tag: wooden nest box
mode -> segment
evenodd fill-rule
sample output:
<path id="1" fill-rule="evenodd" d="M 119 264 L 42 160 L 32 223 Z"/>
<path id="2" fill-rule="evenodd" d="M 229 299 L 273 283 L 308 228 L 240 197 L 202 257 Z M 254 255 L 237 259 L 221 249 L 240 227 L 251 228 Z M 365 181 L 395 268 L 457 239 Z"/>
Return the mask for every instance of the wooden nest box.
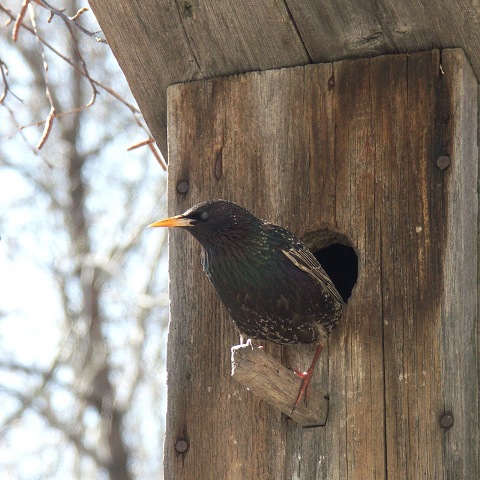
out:
<path id="1" fill-rule="evenodd" d="M 451 49 L 295 67 L 175 85 L 168 88 L 169 162 L 169 210 L 174 215 L 207 198 L 225 198 L 243 205 L 258 216 L 285 226 L 312 244 L 317 232 L 328 232 L 346 239 L 358 257 L 358 279 L 341 322 L 332 335 L 316 369 L 314 390 L 321 427 L 304 429 L 268 402 L 276 379 L 259 398 L 230 377 L 230 347 L 237 342 L 237 333 L 201 269 L 199 245 L 189 236 L 173 231 L 170 238 L 171 314 L 168 354 L 169 400 L 165 457 L 169 478 L 182 479 L 321 479 L 404 478 L 479 478 L 478 425 L 477 291 L 477 82 L 462 50 Z M 307 367 L 314 347 L 284 347 L 265 345 L 266 353 L 285 366 Z"/>

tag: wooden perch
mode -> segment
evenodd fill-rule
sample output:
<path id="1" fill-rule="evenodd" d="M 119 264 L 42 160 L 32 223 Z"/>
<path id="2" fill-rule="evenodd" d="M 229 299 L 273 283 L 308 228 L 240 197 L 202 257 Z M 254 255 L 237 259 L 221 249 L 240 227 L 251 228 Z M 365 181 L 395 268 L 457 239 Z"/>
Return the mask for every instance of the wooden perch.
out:
<path id="1" fill-rule="evenodd" d="M 259 397 L 280 410 L 304 427 L 324 426 L 327 420 L 329 400 L 316 391 L 310 391 L 308 405 L 303 400 L 294 412 L 290 413 L 301 385 L 301 379 L 290 370 L 265 353 L 263 349 L 257 346 L 245 345 L 232 346 L 232 377 Z"/>

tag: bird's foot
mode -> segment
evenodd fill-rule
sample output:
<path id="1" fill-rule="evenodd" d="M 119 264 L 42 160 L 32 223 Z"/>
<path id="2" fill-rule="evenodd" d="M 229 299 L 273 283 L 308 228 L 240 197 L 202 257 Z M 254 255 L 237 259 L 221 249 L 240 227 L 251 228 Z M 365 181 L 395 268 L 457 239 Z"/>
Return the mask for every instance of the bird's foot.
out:
<path id="1" fill-rule="evenodd" d="M 252 349 L 253 351 L 254 346 L 253 339 L 248 337 L 244 337 L 243 335 L 240 335 L 240 346 L 250 346 Z M 264 348 L 263 346 L 259 345 L 255 346 L 262 351 Z"/>
<path id="2" fill-rule="evenodd" d="M 253 342 L 251 338 L 246 338 L 246 341 L 245 338 L 243 335 L 240 335 L 240 345 L 243 346 L 250 346 L 253 350 Z"/>
<path id="3" fill-rule="evenodd" d="M 291 415 L 299 405 L 303 396 L 306 406 L 308 403 L 308 399 L 310 388 L 310 384 L 312 379 L 315 366 L 321 353 L 323 348 L 322 344 L 317 345 L 315 354 L 311 364 L 307 371 L 302 373 L 293 369 L 294 373 L 302 379 L 302 383 L 300 387 L 298 395 L 290 413 Z"/>
<path id="4" fill-rule="evenodd" d="M 313 375 L 313 369 L 310 369 L 305 372 L 300 372 L 294 369 L 292 369 L 295 375 L 296 375 L 302 379 L 302 383 L 299 390 L 296 400 L 290 412 L 291 415 L 298 406 L 303 398 L 304 398 L 305 405 L 308 405 L 308 399 L 310 390 L 310 386 Z"/>

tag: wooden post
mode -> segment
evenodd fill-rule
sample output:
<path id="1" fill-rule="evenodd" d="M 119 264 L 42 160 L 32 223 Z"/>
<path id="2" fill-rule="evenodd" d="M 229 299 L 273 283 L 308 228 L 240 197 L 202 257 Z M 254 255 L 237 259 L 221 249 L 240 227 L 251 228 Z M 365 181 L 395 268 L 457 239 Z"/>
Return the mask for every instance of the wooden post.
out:
<path id="1" fill-rule="evenodd" d="M 395 479 L 480 478 L 479 467 L 477 285 L 477 82 L 462 51 L 454 49 L 291 68 L 171 86 L 168 91 L 169 157 L 169 213 L 176 214 L 205 199 L 223 198 L 240 203 L 262 218 L 281 224 L 308 240 L 320 237 L 315 233 L 327 229 L 348 238 L 359 257 L 359 277 L 345 313 L 321 357 L 315 376 L 317 393 L 330 395 L 326 426 L 306 430 L 230 378 L 230 347 L 238 342 L 237 333 L 200 267 L 200 247 L 185 231 L 170 232 L 170 279 L 171 315 L 168 352 L 168 412 L 165 451 L 165 479 L 305 479 Z M 265 351 L 288 367 L 307 368 L 313 354 L 314 346 L 283 347 L 265 345 Z"/>

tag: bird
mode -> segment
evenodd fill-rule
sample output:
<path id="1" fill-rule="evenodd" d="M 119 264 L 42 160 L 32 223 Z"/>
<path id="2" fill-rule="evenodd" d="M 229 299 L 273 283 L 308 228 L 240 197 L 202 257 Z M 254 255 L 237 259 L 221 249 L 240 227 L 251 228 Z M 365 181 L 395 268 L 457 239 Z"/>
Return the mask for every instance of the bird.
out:
<path id="1" fill-rule="evenodd" d="M 202 245 L 201 262 L 206 274 L 240 333 L 240 341 L 265 340 L 281 345 L 310 344 L 314 343 L 318 346 L 310 366 L 305 372 L 293 371 L 303 380 L 290 414 L 294 412 L 303 397 L 306 404 L 314 370 L 328 335 L 339 321 L 345 303 L 332 281 L 313 254 L 300 239 L 283 227 L 258 218 L 242 206 L 224 199 L 214 199 L 197 204 L 181 214 L 152 223 L 148 227 L 179 227 L 187 230 Z"/>

